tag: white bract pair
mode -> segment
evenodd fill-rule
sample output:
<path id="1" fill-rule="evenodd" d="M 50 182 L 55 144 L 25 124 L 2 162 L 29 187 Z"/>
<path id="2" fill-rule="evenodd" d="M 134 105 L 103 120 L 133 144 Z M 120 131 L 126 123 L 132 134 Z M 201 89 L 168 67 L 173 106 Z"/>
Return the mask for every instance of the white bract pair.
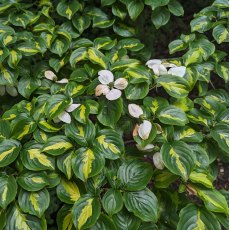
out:
<path id="1" fill-rule="evenodd" d="M 136 125 L 133 131 L 133 136 L 139 135 L 140 138 L 144 140 L 148 139 L 149 136 L 152 128 L 152 124 L 148 121 L 146 120 L 145 119 L 141 125 L 136 124 Z M 139 118 L 143 115 L 143 111 L 141 107 L 139 105 L 133 104 L 129 104 L 128 106 L 128 110 L 130 115 L 135 118 Z M 148 144 L 144 147 L 141 147 L 141 146 L 137 144 L 136 147 L 141 151 L 151 152 L 154 148 L 154 145 L 152 144 Z"/>
<path id="2" fill-rule="evenodd" d="M 152 129 L 152 123 L 147 120 L 143 120 L 143 121 L 139 126 L 137 123 L 133 131 L 133 136 L 139 135 L 140 138 L 144 140 L 147 140 L 149 137 L 150 133 Z M 140 118 L 141 115 L 143 115 L 143 111 L 141 107 L 139 105 L 133 104 L 129 104 L 128 106 L 128 110 L 131 116 L 135 117 L 136 118 Z"/>
<path id="3" fill-rule="evenodd" d="M 69 82 L 68 79 L 64 78 L 60 80 L 59 81 L 57 77 L 52 71 L 48 70 L 47 71 L 46 70 L 44 74 L 45 78 L 47 78 L 49 80 L 56 82 L 56 83 L 65 84 Z"/>
<path id="4" fill-rule="evenodd" d="M 105 95 L 105 97 L 109 100 L 115 100 L 121 97 L 121 90 L 123 90 L 127 87 L 128 83 L 128 81 L 124 78 L 118 78 L 118 79 L 114 81 L 114 76 L 112 72 L 108 70 L 102 70 L 98 72 L 98 78 L 101 84 L 99 84 L 96 88 L 95 92 L 95 96 Z"/>
<path id="5" fill-rule="evenodd" d="M 71 123 L 71 115 L 70 117 L 69 113 L 72 112 L 82 104 L 73 104 L 71 101 L 71 104 L 62 112 L 56 117 L 53 119 L 55 123 L 57 123 L 61 121 L 65 122 L 63 123 L 69 123 L 67 124 Z"/>
<path id="6" fill-rule="evenodd" d="M 154 74 L 158 76 L 163 75 L 171 75 L 175 76 L 184 77 L 186 73 L 186 67 L 184 66 L 179 66 L 179 67 L 174 64 L 166 62 L 162 62 L 164 61 L 157 59 L 153 59 L 148 61 L 147 61 L 146 65 L 151 69 L 153 70 Z"/>

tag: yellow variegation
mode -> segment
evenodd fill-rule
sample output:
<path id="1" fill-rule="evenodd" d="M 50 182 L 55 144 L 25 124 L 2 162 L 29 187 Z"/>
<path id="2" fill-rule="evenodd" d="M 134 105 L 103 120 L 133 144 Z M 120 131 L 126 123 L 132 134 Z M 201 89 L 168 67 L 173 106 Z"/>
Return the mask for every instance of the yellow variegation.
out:
<path id="1" fill-rule="evenodd" d="M 100 135 L 102 136 L 97 137 L 97 139 L 100 145 L 102 145 L 105 149 L 109 149 L 111 151 L 115 154 L 121 153 L 120 152 L 120 150 L 112 143 L 106 142 L 106 136 L 104 135 Z"/>
<path id="2" fill-rule="evenodd" d="M 85 180 L 87 180 L 92 170 L 92 166 L 93 162 L 95 159 L 95 157 L 93 151 L 90 149 L 88 149 L 84 152 L 83 157 L 83 161 L 82 159 L 83 163 L 82 172 L 84 176 Z"/>
<path id="3" fill-rule="evenodd" d="M 173 148 L 171 148 L 169 154 L 174 158 L 175 158 L 176 165 L 177 167 L 184 176 L 185 178 L 187 177 L 187 173 L 183 165 L 180 160 L 180 157 L 179 156 Z"/>
<path id="4" fill-rule="evenodd" d="M 64 180 L 63 181 L 62 179 L 61 184 L 63 187 L 65 191 L 73 202 L 77 201 L 80 197 L 80 192 L 77 185 L 76 184 L 76 183 L 70 181 Z"/>
<path id="5" fill-rule="evenodd" d="M 35 211 L 40 212 L 40 208 L 38 203 L 39 195 L 40 194 L 33 192 L 35 193 L 31 193 L 29 196 L 29 200 L 31 203 Z"/>
<path id="6" fill-rule="evenodd" d="M 13 147 L 5 151 L 0 153 L 0 162 L 5 159 L 8 155 L 12 154 L 16 148 L 16 146 L 13 146 Z"/>
<path id="7" fill-rule="evenodd" d="M 38 162 L 45 166 L 47 166 L 53 169 L 54 169 L 54 165 L 53 164 L 48 158 L 46 155 L 41 153 L 40 149 L 29 149 L 28 152 L 30 159 L 33 160 L 35 159 L 39 161 Z"/>
<path id="8" fill-rule="evenodd" d="M 70 149 L 72 146 L 73 145 L 69 142 L 59 142 L 48 146 L 43 149 L 44 152 L 51 150 L 65 149 L 66 150 Z"/>
<path id="9" fill-rule="evenodd" d="M 107 69 L 107 63 L 105 62 L 105 58 L 103 54 L 99 51 L 93 48 L 89 48 L 91 49 L 88 49 L 88 55 L 90 60 L 95 63 L 99 64 L 102 68 Z"/>
<path id="10" fill-rule="evenodd" d="M 91 198 L 87 200 L 86 203 L 87 203 L 86 206 L 82 209 L 78 219 L 78 228 L 79 230 L 82 229 L 83 226 L 92 215 L 92 205 L 93 199 Z"/>
<path id="11" fill-rule="evenodd" d="M 192 171 L 189 177 L 190 180 L 195 183 L 199 183 L 204 185 L 209 188 L 213 188 L 212 181 L 212 179 L 211 181 L 207 174 L 203 173 L 201 173 L 193 171 L 193 173 Z"/>

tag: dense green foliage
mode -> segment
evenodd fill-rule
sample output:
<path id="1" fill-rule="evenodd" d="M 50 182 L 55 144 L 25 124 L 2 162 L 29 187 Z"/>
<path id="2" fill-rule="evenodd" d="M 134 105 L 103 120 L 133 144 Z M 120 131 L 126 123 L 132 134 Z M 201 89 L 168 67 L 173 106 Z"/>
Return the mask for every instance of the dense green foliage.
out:
<path id="1" fill-rule="evenodd" d="M 2 0 L 0 4 L 0 215 L 0 229 L 13 230 L 34 230 L 53 229 L 66 230 L 79 229 L 102 230 L 152 230 L 156 229 L 199 230 L 212 230 L 228 229 L 228 191 L 214 187 L 219 174 L 218 166 L 220 162 L 228 162 L 228 69 L 226 44 L 228 40 L 228 0 L 209 1 L 210 5 L 195 13 L 189 25 L 185 25 L 185 31 L 168 44 L 169 54 L 162 60 L 162 54 L 156 55 L 161 48 L 155 49 L 155 45 L 167 42 L 160 39 L 178 28 L 176 24 L 169 21 L 179 17 L 185 20 L 184 10 L 187 5 L 186 1 L 168 0 L 53 0 Z M 161 33 L 164 26 L 169 30 Z"/>

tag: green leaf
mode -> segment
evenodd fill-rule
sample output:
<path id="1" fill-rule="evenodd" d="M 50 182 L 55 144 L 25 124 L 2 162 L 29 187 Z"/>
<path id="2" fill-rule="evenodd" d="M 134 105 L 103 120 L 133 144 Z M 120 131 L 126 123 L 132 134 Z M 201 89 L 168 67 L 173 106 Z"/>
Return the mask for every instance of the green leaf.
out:
<path id="1" fill-rule="evenodd" d="M 101 5 L 104 6 L 112 5 L 115 1 L 116 3 L 116 0 L 101 0 Z"/>
<path id="2" fill-rule="evenodd" d="M 222 78 L 223 78 L 226 83 L 228 82 L 229 76 L 229 68 L 228 70 L 229 63 L 227 62 L 220 62 L 222 63 L 217 63 L 215 67 L 215 69 L 218 75 Z"/>
<path id="3" fill-rule="evenodd" d="M 202 189 L 196 188 L 198 195 L 204 202 L 206 209 L 212 212 L 223 213 L 228 214 L 228 204 L 225 198 L 219 191 L 214 189 L 215 190 Z"/>
<path id="4" fill-rule="evenodd" d="M 168 188 L 170 184 L 171 184 L 178 179 L 178 176 L 174 174 L 173 174 L 167 170 L 168 171 L 160 171 L 159 174 L 155 175 L 154 176 L 154 180 L 156 188 L 164 188 L 162 189 Z"/>
<path id="5" fill-rule="evenodd" d="M 207 60 L 209 57 L 210 56 L 214 53 L 215 49 L 215 45 L 207 39 L 203 39 L 203 38 L 201 39 L 197 39 L 191 43 L 190 47 L 194 49 L 198 48 L 201 53 L 203 56 L 204 60 Z"/>
<path id="6" fill-rule="evenodd" d="M 91 22 L 90 17 L 86 15 L 82 16 L 80 15 L 76 15 L 72 20 L 74 26 L 79 32 L 81 34 L 90 26 Z"/>
<path id="7" fill-rule="evenodd" d="M 113 40 L 109 37 L 99 37 L 95 39 L 94 42 L 94 47 L 98 50 L 102 49 L 104 50 L 108 50 L 112 49 L 115 45 L 117 41 L 116 40 L 116 39 Z"/>
<path id="8" fill-rule="evenodd" d="M 87 88 L 83 85 L 75 82 L 69 82 L 66 86 L 65 88 L 66 92 L 66 93 L 69 97 L 73 98 L 77 96 L 82 95 L 86 89 Z"/>
<path id="9" fill-rule="evenodd" d="M 198 172 L 194 171 L 192 171 L 189 177 L 190 180 L 195 183 L 202 184 L 206 187 L 209 188 L 211 188 L 212 190 L 213 186 L 213 179 L 209 174 L 205 173 Z"/>
<path id="10" fill-rule="evenodd" d="M 92 63 L 100 65 L 103 69 L 107 69 L 108 63 L 108 61 L 105 55 L 98 50 L 94 48 L 89 48 L 88 51 L 88 58 Z"/>
<path id="11" fill-rule="evenodd" d="M 38 191 L 42 189 L 46 186 L 49 185 L 47 174 L 45 171 L 40 172 L 36 172 L 28 171 L 19 175 L 17 179 L 17 183 L 24 189 L 27 191 L 29 191 L 33 192 Z"/>
<path id="12" fill-rule="evenodd" d="M 212 34 L 214 38 L 217 42 L 219 44 L 223 43 L 224 42 L 228 42 L 229 38 L 229 33 L 227 29 L 222 25 L 220 24 L 221 25 L 216 25 L 218 26 L 214 27 L 213 32 Z"/>
<path id="13" fill-rule="evenodd" d="M 28 41 L 23 43 L 22 43 L 17 46 L 17 48 L 20 52 L 21 51 L 22 54 L 26 56 L 32 56 L 40 52 L 40 51 L 36 46 L 35 42 L 31 42 L 33 41 L 29 42 Z"/>
<path id="14" fill-rule="evenodd" d="M 154 10 L 158 7 L 168 5 L 170 0 L 156 0 L 158 1 L 154 0 L 145 0 L 145 4 L 151 6 L 152 8 L 152 10 Z"/>
<path id="15" fill-rule="evenodd" d="M 39 79 L 35 79 L 30 77 L 23 77 L 21 78 L 20 79 L 18 85 L 18 91 L 23 97 L 28 98 L 29 98 L 32 93 L 41 85 L 41 81 Z"/>
<path id="16" fill-rule="evenodd" d="M 71 165 L 71 161 L 73 153 L 73 151 L 70 152 L 62 155 L 57 158 L 57 166 L 60 171 L 64 173 L 67 179 L 70 180 L 73 174 L 72 166 Z"/>
<path id="17" fill-rule="evenodd" d="M 88 118 L 90 111 L 90 109 L 88 105 L 86 104 L 81 104 L 79 107 L 74 110 L 72 114 L 76 121 L 77 120 L 79 123 L 86 124 L 89 118 Z"/>
<path id="18" fill-rule="evenodd" d="M 8 230 L 13 229 L 17 230 L 28 229 L 44 230 L 46 227 L 46 223 L 45 219 L 40 219 L 34 216 L 30 215 L 24 214 L 17 204 L 16 202 L 15 205 L 10 208 L 7 213 L 6 224 L 5 228 L 4 229 Z"/>
<path id="19" fill-rule="evenodd" d="M 143 47 L 144 49 L 144 45 L 140 42 L 141 41 L 135 38 L 125 38 L 127 39 L 122 39 L 118 42 L 117 46 L 120 48 L 124 48 L 132 51 L 138 51 L 142 49 Z"/>
<path id="20" fill-rule="evenodd" d="M 99 109 L 99 113 L 97 116 L 98 121 L 105 126 L 114 127 L 119 119 L 123 110 L 123 102 L 121 98 L 118 99 L 114 101 L 110 101 L 106 99 L 103 99 L 99 101 L 100 105 Z"/>
<path id="21" fill-rule="evenodd" d="M 135 216 L 139 217 L 142 221 L 148 222 L 157 222 L 158 216 L 158 210 L 159 208 L 157 199 L 153 192 L 146 188 L 146 189 L 134 192 L 125 192 L 124 195 L 124 201 L 125 205 L 129 212 L 132 212 Z"/>
<path id="22" fill-rule="evenodd" d="M 99 218 L 95 224 L 95 225 L 88 229 L 91 230 L 105 230 L 109 229 L 112 230 L 116 230 L 116 228 L 111 218 L 106 215 L 102 213 L 101 214 Z"/>
<path id="23" fill-rule="evenodd" d="M 86 48 L 84 47 L 80 47 L 82 48 L 79 48 L 73 51 L 70 57 L 70 63 L 72 67 L 75 67 L 75 64 L 79 62 L 79 61 L 86 60 L 88 57 L 88 53 Z"/>
<path id="24" fill-rule="evenodd" d="M 72 216 L 73 222 L 77 230 L 78 229 L 86 229 L 90 227 L 94 226 L 94 225 L 99 217 L 101 212 L 101 209 L 100 204 L 97 198 L 95 198 L 88 196 L 83 196 L 85 197 L 81 197 L 77 202 L 76 201 L 72 209 Z"/>
<path id="25" fill-rule="evenodd" d="M 17 141 L 12 139 L 4 139 L 0 144 L 0 167 L 4 167 L 10 164 L 15 161 L 18 155 L 21 148 L 21 146 L 20 142 Z"/>
<path id="26" fill-rule="evenodd" d="M 190 22 L 191 30 L 192 32 L 196 31 L 200 33 L 204 33 L 205 32 L 211 28 L 212 24 L 208 17 L 204 15 L 205 16 L 200 16 L 195 18 Z"/>
<path id="27" fill-rule="evenodd" d="M 60 209 L 59 210 L 57 214 L 57 223 L 58 229 L 63 230 L 73 230 L 75 229 L 74 226 L 71 213 L 71 207 L 70 207 L 66 205 L 65 205 Z"/>
<path id="28" fill-rule="evenodd" d="M 68 58 L 66 57 L 65 57 L 61 59 L 54 58 L 50 58 L 49 63 L 50 67 L 52 67 L 56 72 L 60 72 L 58 71 L 68 62 Z"/>
<path id="29" fill-rule="evenodd" d="M 187 116 L 192 123 L 199 124 L 203 125 L 208 126 L 212 124 L 212 119 L 209 114 L 206 113 L 200 110 L 193 108 L 195 109 L 190 110 L 189 114 L 187 114 Z"/>
<path id="30" fill-rule="evenodd" d="M 113 15 L 118 17 L 122 20 L 124 20 L 127 14 L 126 9 L 124 9 L 123 5 L 117 4 L 118 5 L 114 4 L 112 6 L 112 11 Z"/>
<path id="31" fill-rule="evenodd" d="M 49 119 L 52 119 L 56 117 L 62 112 L 63 112 L 65 108 L 69 105 L 70 101 L 70 99 L 66 96 L 60 94 L 56 94 L 51 96 L 46 103 L 45 109 L 45 113 Z"/>
<path id="32" fill-rule="evenodd" d="M 114 131 L 115 130 L 103 129 L 105 130 L 100 130 L 97 134 L 97 136 L 95 140 L 95 146 L 97 146 L 102 154 L 105 156 L 103 157 L 113 160 L 119 158 L 121 154 L 124 150 L 124 144 L 121 135 Z"/>
<path id="33" fill-rule="evenodd" d="M 11 129 L 9 121 L 4 120 L 0 120 L 0 141 L 2 141 L 2 140 L 10 138 L 11 134 Z"/>
<path id="34" fill-rule="evenodd" d="M 18 200 L 19 205 L 21 209 L 24 213 L 28 213 L 32 215 L 34 215 L 40 218 L 42 217 L 42 216 L 49 206 L 50 202 L 50 199 L 49 192 L 45 189 L 35 192 L 28 192 L 24 190 L 21 189 L 19 193 Z"/>
<path id="35" fill-rule="evenodd" d="M 6 175 L 1 173 L 0 178 L 0 194 L 1 192 L 0 199 L 0 207 L 4 209 L 15 199 L 17 192 L 17 185 L 16 181 L 14 177 L 10 175 L 11 176 Z"/>
<path id="36" fill-rule="evenodd" d="M 42 151 L 43 152 L 47 153 L 51 155 L 57 156 L 62 154 L 73 147 L 72 143 L 69 140 L 66 136 L 58 135 L 57 136 L 53 136 L 47 139 L 43 146 Z"/>
<path id="37" fill-rule="evenodd" d="M 213 6 L 215 6 L 221 8 L 228 8 L 229 7 L 229 3 L 228 0 L 216 0 L 213 2 Z"/>
<path id="38" fill-rule="evenodd" d="M 29 18 L 27 14 L 26 15 L 26 11 L 25 13 L 13 13 L 9 14 L 8 21 L 9 19 L 9 22 L 15 26 L 23 27 L 25 29 L 26 27 L 29 23 Z"/>
<path id="39" fill-rule="evenodd" d="M 51 47 L 50 51 L 55 54 L 59 55 L 59 57 L 63 57 L 61 56 L 69 49 L 70 41 L 67 39 L 63 37 L 59 37 L 61 38 L 56 38 L 52 44 Z"/>
<path id="40" fill-rule="evenodd" d="M 143 83 L 135 84 L 130 84 L 132 83 L 128 84 L 128 85 L 125 90 L 125 94 L 127 99 L 130 100 L 134 100 L 143 99 L 146 95 L 147 97 L 147 95 L 149 91 L 149 84 L 145 82 L 141 82 Z"/>
<path id="41" fill-rule="evenodd" d="M 142 1 L 138 0 L 133 0 L 135 1 L 130 1 L 127 7 L 130 18 L 135 21 L 142 11 L 143 11 L 144 7 L 144 3 L 143 5 Z"/>
<path id="42" fill-rule="evenodd" d="M 56 125 L 54 125 L 50 120 L 49 122 L 45 120 L 40 120 L 38 124 L 39 128 L 46 132 L 56 132 L 60 130 L 62 128 Z M 44 139 L 44 141 L 48 140 L 46 139 L 48 138 Z"/>
<path id="43" fill-rule="evenodd" d="M 191 228 L 192 229 L 215 230 L 219 230 L 222 228 L 221 227 L 215 216 L 210 212 L 201 207 L 201 208 L 193 204 L 189 204 L 182 209 L 181 210 L 179 216 L 180 218 L 177 226 L 177 230 L 186 230 Z"/>
<path id="44" fill-rule="evenodd" d="M 111 189 L 109 189 L 104 195 L 102 199 L 102 203 L 103 207 L 107 213 L 111 216 L 116 213 L 120 211 L 122 209 L 123 205 L 123 198 L 121 192 L 117 190 Z"/>
<path id="45" fill-rule="evenodd" d="M 194 166 L 195 162 L 195 155 L 189 146 L 185 143 L 181 141 L 176 141 L 168 143 L 164 143 L 162 147 L 161 148 L 162 159 L 164 163 L 165 166 L 173 173 L 177 175 L 179 175 L 185 180 L 187 180 Z"/>
<path id="46" fill-rule="evenodd" d="M 131 213 L 127 211 L 125 210 L 127 209 L 124 209 L 122 210 L 116 214 L 113 215 L 112 218 L 118 230 L 124 230 L 122 229 L 131 230 L 137 230 L 139 228 L 141 221 L 140 219 L 135 216 Z"/>
<path id="47" fill-rule="evenodd" d="M 135 29 L 124 24 L 120 23 L 116 24 L 114 24 L 113 27 L 114 32 L 119 35 L 123 37 L 130 37 L 134 36 L 136 32 Z"/>
<path id="48" fill-rule="evenodd" d="M 57 187 L 57 195 L 59 199 L 63 202 L 68 204 L 72 204 L 76 202 L 80 197 L 80 192 L 78 187 L 76 183 L 71 181 L 69 181 L 65 179 L 61 179 L 61 181 L 59 185 Z"/>
<path id="49" fill-rule="evenodd" d="M 66 124 L 65 127 L 65 135 L 70 138 L 74 140 L 77 143 L 82 146 L 87 146 L 91 143 L 93 142 L 95 135 L 95 128 L 92 122 L 88 121 L 85 125 L 74 122 L 71 122 L 71 124 Z"/>
<path id="50" fill-rule="evenodd" d="M 32 119 L 24 117 L 22 117 L 18 119 L 13 128 L 12 134 L 13 132 L 13 137 L 19 140 L 20 140 L 25 136 L 33 132 L 36 128 L 36 124 Z"/>
<path id="51" fill-rule="evenodd" d="M 162 26 L 168 23 L 168 22 L 170 18 L 170 14 L 169 10 L 165 7 L 161 7 L 156 9 L 152 12 L 152 16 L 151 18 L 152 22 L 158 30 L 161 26 Z"/>
<path id="52" fill-rule="evenodd" d="M 1 64 L 0 65 L 0 84 L 3 85 L 13 85 L 16 81 L 18 74 L 14 71 L 10 69 L 5 67 Z"/>
<path id="53" fill-rule="evenodd" d="M 185 49 L 186 47 L 186 46 L 182 40 L 178 39 L 173 41 L 169 44 L 168 48 L 169 47 L 170 54 L 172 54 Z"/>
<path id="54" fill-rule="evenodd" d="M 148 108 L 149 108 L 154 115 L 162 108 L 169 105 L 168 101 L 164 98 L 160 97 L 153 97 L 155 98 L 149 97 L 145 97 L 143 101 L 143 104 Z"/>
<path id="55" fill-rule="evenodd" d="M 151 180 L 153 171 L 152 172 L 152 167 L 150 164 L 133 160 L 135 161 L 129 161 L 125 163 L 124 163 L 119 167 L 117 175 L 118 180 L 120 180 L 122 188 L 129 191 L 135 191 L 140 190 L 145 188 L 149 182 Z"/>
<path id="56" fill-rule="evenodd" d="M 195 63 L 198 63 L 202 62 L 202 51 L 200 49 L 196 48 L 194 49 L 190 49 L 187 53 L 182 56 L 185 66 L 188 66 Z"/>
<path id="57" fill-rule="evenodd" d="M 53 158 L 48 156 L 41 152 L 42 145 L 37 143 L 33 141 L 34 142 L 28 142 L 28 143 L 24 145 L 23 149 L 21 152 L 20 157 L 24 166 L 29 170 L 36 171 L 47 170 L 54 170 L 55 166 L 55 162 Z"/>
<path id="58" fill-rule="evenodd" d="M 22 55 L 20 51 L 12 50 L 10 50 L 7 62 L 10 67 L 12 68 L 16 68 L 18 64 L 22 58 Z"/>
<path id="59" fill-rule="evenodd" d="M 103 28 L 101 29 L 110 27 L 114 24 L 115 20 L 116 19 L 111 19 L 111 20 L 106 16 L 95 16 L 93 19 L 93 28 Z"/>
<path id="60" fill-rule="evenodd" d="M 196 143 L 202 142 L 203 138 L 203 136 L 201 132 L 198 132 L 194 129 L 188 126 L 182 126 L 184 127 L 177 128 L 174 133 L 174 136 L 175 140 L 180 140 L 186 142 L 198 142 Z"/>
<path id="61" fill-rule="evenodd" d="M 219 103 L 218 98 L 216 101 L 216 98 L 211 95 L 212 96 L 205 96 L 207 97 L 200 99 L 202 98 L 197 98 L 193 101 L 196 103 L 202 106 L 202 107 L 206 112 L 210 114 L 214 117 L 217 117 L 221 112 L 225 110 L 226 107 L 221 103 Z"/>
<path id="62" fill-rule="evenodd" d="M 183 98 L 187 96 L 189 92 L 189 88 L 190 88 L 188 84 L 187 80 L 178 76 L 163 75 L 163 76 L 158 77 L 156 80 L 157 84 L 158 84 L 163 87 L 170 96 L 177 98 Z"/>
<path id="63" fill-rule="evenodd" d="M 140 63 L 140 61 L 135 59 L 123 59 L 119 61 L 116 61 L 116 62 L 112 64 L 111 69 L 112 71 L 123 70 L 123 69 L 137 67 Z"/>
<path id="64" fill-rule="evenodd" d="M 72 158 L 72 166 L 75 176 L 83 181 L 87 181 L 87 179 L 96 175 L 100 173 L 102 170 L 104 166 L 105 162 L 105 160 L 103 156 L 98 149 L 94 147 L 93 149 L 83 147 L 78 149 L 75 153 Z"/>
<path id="65" fill-rule="evenodd" d="M 6 48 L 1 49 L 0 47 L 0 62 L 2 63 L 9 54 L 9 50 Z"/>
<path id="66" fill-rule="evenodd" d="M 164 107 L 158 112 L 157 117 L 160 121 L 164 124 L 172 125 L 183 126 L 188 123 L 188 120 L 186 114 L 182 110 L 175 106 L 171 105 Z"/>
<path id="67" fill-rule="evenodd" d="M 168 3 L 168 8 L 171 13 L 176 16 L 182 16 L 184 15 L 184 11 L 182 5 L 176 0 L 170 0 L 169 5 Z"/>
<path id="68" fill-rule="evenodd" d="M 218 144 L 218 145 L 221 149 L 227 153 L 228 153 L 229 149 L 229 129 L 228 124 L 216 124 L 212 130 L 211 130 L 210 134 L 213 138 Z"/>
<path id="69" fill-rule="evenodd" d="M 62 16 L 65 17 L 70 20 L 76 12 L 80 9 L 80 5 L 78 1 L 77 0 L 74 0 L 70 1 L 63 1 L 59 2 L 59 4 L 57 6 L 57 13 Z"/>

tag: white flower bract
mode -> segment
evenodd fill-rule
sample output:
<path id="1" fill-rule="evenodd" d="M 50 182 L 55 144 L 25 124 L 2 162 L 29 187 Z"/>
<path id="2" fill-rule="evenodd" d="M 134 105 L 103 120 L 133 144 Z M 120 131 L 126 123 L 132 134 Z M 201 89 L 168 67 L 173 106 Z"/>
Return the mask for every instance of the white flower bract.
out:
<path id="1" fill-rule="evenodd" d="M 147 60 L 146 64 L 149 68 L 153 70 L 154 74 L 158 76 L 163 75 L 171 75 L 175 76 L 184 77 L 186 73 L 186 67 L 184 66 L 179 66 L 179 67 L 174 64 L 166 62 L 162 62 L 164 61 L 157 59 L 153 59 L 148 61 Z"/>
<path id="2" fill-rule="evenodd" d="M 69 113 L 72 112 L 82 104 L 75 104 L 71 103 L 67 108 L 56 117 L 53 119 L 55 123 L 62 121 L 65 123 L 69 123 L 67 124 L 71 123 L 71 115 L 70 117 Z"/>
<path id="3" fill-rule="evenodd" d="M 152 126 L 151 122 L 150 122 L 146 120 L 144 120 L 143 123 L 140 124 L 138 131 L 138 135 L 139 135 L 141 139 L 146 140 L 148 139 L 152 128 Z"/>
<path id="4" fill-rule="evenodd" d="M 56 83 L 65 84 L 69 82 L 67 78 L 64 78 L 60 80 L 57 80 L 57 76 L 52 71 L 48 70 L 46 71 L 45 71 L 44 75 L 46 79 L 56 82 Z"/>
<path id="5" fill-rule="evenodd" d="M 129 104 L 128 107 L 129 114 L 133 117 L 138 118 L 142 115 L 143 115 L 143 111 L 141 107 L 139 105 L 133 104 Z"/>
<path id="6" fill-rule="evenodd" d="M 152 144 L 148 144 L 144 147 L 141 147 L 141 146 L 137 144 L 136 146 L 138 150 L 147 152 L 151 152 L 154 148 L 155 146 Z"/>
<path id="7" fill-rule="evenodd" d="M 156 152 L 153 156 L 153 162 L 156 168 L 162 170 L 164 168 L 164 164 L 162 160 L 162 156 L 160 152 Z"/>
<path id="8" fill-rule="evenodd" d="M 106 98 L 111 101 L 116 100 L 120 97 L 121 97 L 121 90 L 123 90 L 127 87 L 128 83 L 128 81 L 124 78 L 118 78 L 114 83 L 114 76 L 112 72 L 108 70 L 102 70 L 98 72 L 98 80 L 99 80 L 101 84 L 97 85 L 96 89 L 95 90 L 95 96 L 105 95 Z M 113 87 L 110 87 L 110 84 L 113 84 Z"/>

